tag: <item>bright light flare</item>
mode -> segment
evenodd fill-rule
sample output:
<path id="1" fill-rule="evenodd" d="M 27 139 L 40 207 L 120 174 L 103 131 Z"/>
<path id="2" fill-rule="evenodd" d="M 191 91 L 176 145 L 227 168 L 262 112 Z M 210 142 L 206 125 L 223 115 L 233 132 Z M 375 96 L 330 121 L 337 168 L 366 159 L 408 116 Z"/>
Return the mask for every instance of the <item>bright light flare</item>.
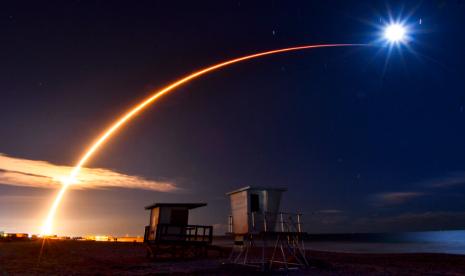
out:
<path id="1" fill-rule="evenodd" d="M 393 43 L 403 42 L 405 40 L 406 36 L 406 27 L 401 24 L 397 23 L 396 23 L 388 25 L 385 29 L 384 36 L 388 41 L 389 41 Z"/>
<path id="2" fill-rule="evenodd" d="M 275 54 L 309 49 L 318 48 L 357 46 L 365 46 L 365 44 L 320 44 L 316 45 L 307 45 L 295 47 L 285 48 L 257 53 L 229 60 L 205 68 L 192 73 L 174 82 L 169 84 L 160 90 L 154 91 L 152 95 L 130 109 L 113 123 L 93 142 L 75 166 L 59 191 L 54 200 L 42 228 L 42 236 L 52 234 L 53 221 L 57 210 L 67 189 L 76 179 L 81 169 L 105 142 L 124 125 L 148 106 L 156 101 L 161 97 L 167 94 L 176 88 L 199 77 L 208 73 L 230 65 L 244 61 Z"/>
<path id="3" fill-rule="evenodd" d="M 42 227 L 41 232 L 41 236 L 50 235 L 52 234 L 53 225 L 53 221 L 57 210 L 60 203 L 64 195 L 64 194 L 69 186 L 74 183 L 78 183 L 75 177 L 78 173 L 81 168 L 75 169 L 78 167 L 75 167 L 71 173 L 72 174 L 68 177 L 63 179 L 62 182 L 63 185 L 56 197 L 49 211 L 49 213 Z"/>

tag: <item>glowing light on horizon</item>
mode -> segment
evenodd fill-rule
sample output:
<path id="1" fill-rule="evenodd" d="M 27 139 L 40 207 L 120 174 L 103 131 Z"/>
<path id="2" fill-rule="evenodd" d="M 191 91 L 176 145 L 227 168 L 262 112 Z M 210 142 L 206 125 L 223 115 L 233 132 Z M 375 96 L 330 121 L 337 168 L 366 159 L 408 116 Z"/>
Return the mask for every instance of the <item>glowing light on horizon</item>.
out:
<path id="1" fill-rule="evenodd" d="M 307 45 L 280 49 L 262 52 L 233 59 L 219 63 L 192 73 L 174 82 L 155 92 L 150 96 L 130 109 L 106 129 L 89 147 L 63 183 L 63 185 L 56 196 L 51 206 L 47 217 L 42 227 L 42 235 L 47 235 L 51 234 L 53 226 L 53 221 L 58 208 L 68 187 L 75 181 L 81 169 L 97 151 L 115 132 L 149 105 L 170 92 L 174 89 L 186 83 L 203 75 L 221 68 L 243 61 L 280 53 L 316 48 L 338 47 L 357 46 L 363 46 L 366 44 L 319 44 L 317 45 Z"/>

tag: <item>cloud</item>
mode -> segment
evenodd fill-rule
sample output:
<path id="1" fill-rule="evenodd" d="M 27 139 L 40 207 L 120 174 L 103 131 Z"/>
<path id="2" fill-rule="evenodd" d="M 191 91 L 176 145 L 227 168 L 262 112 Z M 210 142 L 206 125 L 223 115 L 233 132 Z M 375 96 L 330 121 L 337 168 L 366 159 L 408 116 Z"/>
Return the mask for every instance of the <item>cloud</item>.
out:
<path id="1" fill-rule="evenodd" d="M 374 204 L 383 206 L 386 205 L 395 205 L 402 204 L 412 199 L 420 197 L 425 195 L 425 193 L 419 192 L 390 192 L 386 193 L 382 193 L 376 194 L 373 198 Z"/>
<path id="2" fill-rule="evenodd" d="M 422 182 L 422 183 L 419 184 L 422 186 L 433 188 L 445 188 L 465 184 L 465 172 L 453 172 L 455 173 L 450 173 L 444 177 L 436 178 Z"/>
<path id="3" fill-rule="evenodd" d="M 304 229 L 310 233 L 328 233 L 343 232 L 347 231 L 346 226 L 351 220 L 350 215 L 346 212 L 341 210 L 335 209 L 324 209 L 322 210 L 315 211 L 308 215 L 304 214 L 303 219 L 303 223 Z"/>
<path id="4" fill-rule="evenodd" d="M 8 195 L 0 195 L 0 202 L 3 204 L 17 204 L 30 203 L 34 201 L 39 201 L 43 199 L 43 197 L 34 195 L 10 195 L 6 194 Z"/>
<path id="5" fill-rule="evenodd" d="M 354 227 L 359 231 L 359 229 L 368 229 L 368 231 L 377 232 L 392 232 L 415 231 L 420 231 L 442 229 L 440 230 L 453 229 L 462 229 L 465 225 L 465 212 L 443 211 L 426 211 L 428 212 L 410 213 L 404 213 L 392 216 L 384 217 L 367 217 L 354 220 Z"/>
<path id="6" fill-rule="evenodd" d="M 69 174 L 73 167 L 69 166 L 56 165 L 45 161 L 33 160 L 11 157 L 0 153 L 0 184 L 40 188 L 52 188 L 56 189 Z M 77 178 L 76 183 L 71 184 L 69 188 L 79 189 L 126 188 L 148 190 L 164 192 L 171 192 L 179 189 L 174 182 L 166 181 L 158 181 L 146 179 L 140 176 L 128 175 L 107 169 L 99 168 L 83 168 Z"/>
<path id="7" fill-rule="evenodd" d="M 434 178 L 416 183 L 412 186 L 421 187 L 430 191 L 430 195 L 432 190 L 437 189 L 448 188 L 457 186 L 465 184 L 465 172 L 453 172 L 441 177 Z M 427 195 L 428 193 L 411 191 L 406 192 L 391 192 L 375 194 L 371 199 L 372 203 L 377 206 L 396 205 L 402 204 L 415 198 Z"/>

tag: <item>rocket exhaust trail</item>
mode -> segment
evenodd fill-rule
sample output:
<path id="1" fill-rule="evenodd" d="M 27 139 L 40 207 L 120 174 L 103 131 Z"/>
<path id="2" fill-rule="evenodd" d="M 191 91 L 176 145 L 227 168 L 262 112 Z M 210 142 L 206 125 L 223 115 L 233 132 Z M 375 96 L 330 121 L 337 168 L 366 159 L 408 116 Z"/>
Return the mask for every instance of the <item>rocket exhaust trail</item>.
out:
<path id="1" fill-rule="evenodd" d="M 275 54 L 302 50 L 316 48 L 340 47 L 357 46 L 363 46 L 366 44 L 319 44 L 315 45 L 307 45 L 295 47 L 285 48 L 257 53 L 233 59 L 216 64 L 194 72 L 174 82 L 155 92 L 150 96 L 131 108 L 107 128 L 93 143 L 85 152 L 79 161 L 75 166 L 68 177 L 64 182 L 61 188 L 56 196 L 50 209 L 47 217 L 42 227 L 41 235 L 46 235 L 51 234 L 53 222 L 57 209 L 67 189 L 75 180 L 81 169 L 104 143 L 118 130 L 131 119 L 136 116 L 149 105 L 178 87 L 188 82 L 208 73 L 239 62 Z"/>

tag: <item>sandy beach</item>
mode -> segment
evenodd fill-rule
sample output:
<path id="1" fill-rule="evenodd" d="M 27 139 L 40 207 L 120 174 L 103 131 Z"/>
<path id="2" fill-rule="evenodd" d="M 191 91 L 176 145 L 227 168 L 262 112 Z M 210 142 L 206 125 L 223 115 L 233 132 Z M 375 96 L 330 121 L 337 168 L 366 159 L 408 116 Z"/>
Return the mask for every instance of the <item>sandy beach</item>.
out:
<path id="1" fill-rule="evenodd" d="M 30 242 L 0 242 L 0 272 L 4 275 L 52 274 L 59 275 L 92 275 L 96 274 L 105 275 L 115 274 L 124 275 L 139 275 L 162 274 L 233 275 L 238 273 L 247 274 L 253 274 L 258 273 L 241 267 L 226 266 L 221 264 L 224 259 L 219 256 L 212 256 L 201 259 L 152 261 L 146 257 L 146 247 L 142 244 L 101 242 L 67 241 L 48 240 L 44 243 L 41 255 L 42 241 Z M 321 275 L 357 275 L 364 274 L 381 275 L 392 274 L 415 275 L 421 274 L 438 275 L 454 275 L 465 274 L 465 256 L 461 255 L 435 254 L 367 254 L 339 253 L 316 251 L 308 251 L 307 254 L 312 266 L 306 270 L 300 270 L 291 273 L 298 275 L 314 274 Z"/>

